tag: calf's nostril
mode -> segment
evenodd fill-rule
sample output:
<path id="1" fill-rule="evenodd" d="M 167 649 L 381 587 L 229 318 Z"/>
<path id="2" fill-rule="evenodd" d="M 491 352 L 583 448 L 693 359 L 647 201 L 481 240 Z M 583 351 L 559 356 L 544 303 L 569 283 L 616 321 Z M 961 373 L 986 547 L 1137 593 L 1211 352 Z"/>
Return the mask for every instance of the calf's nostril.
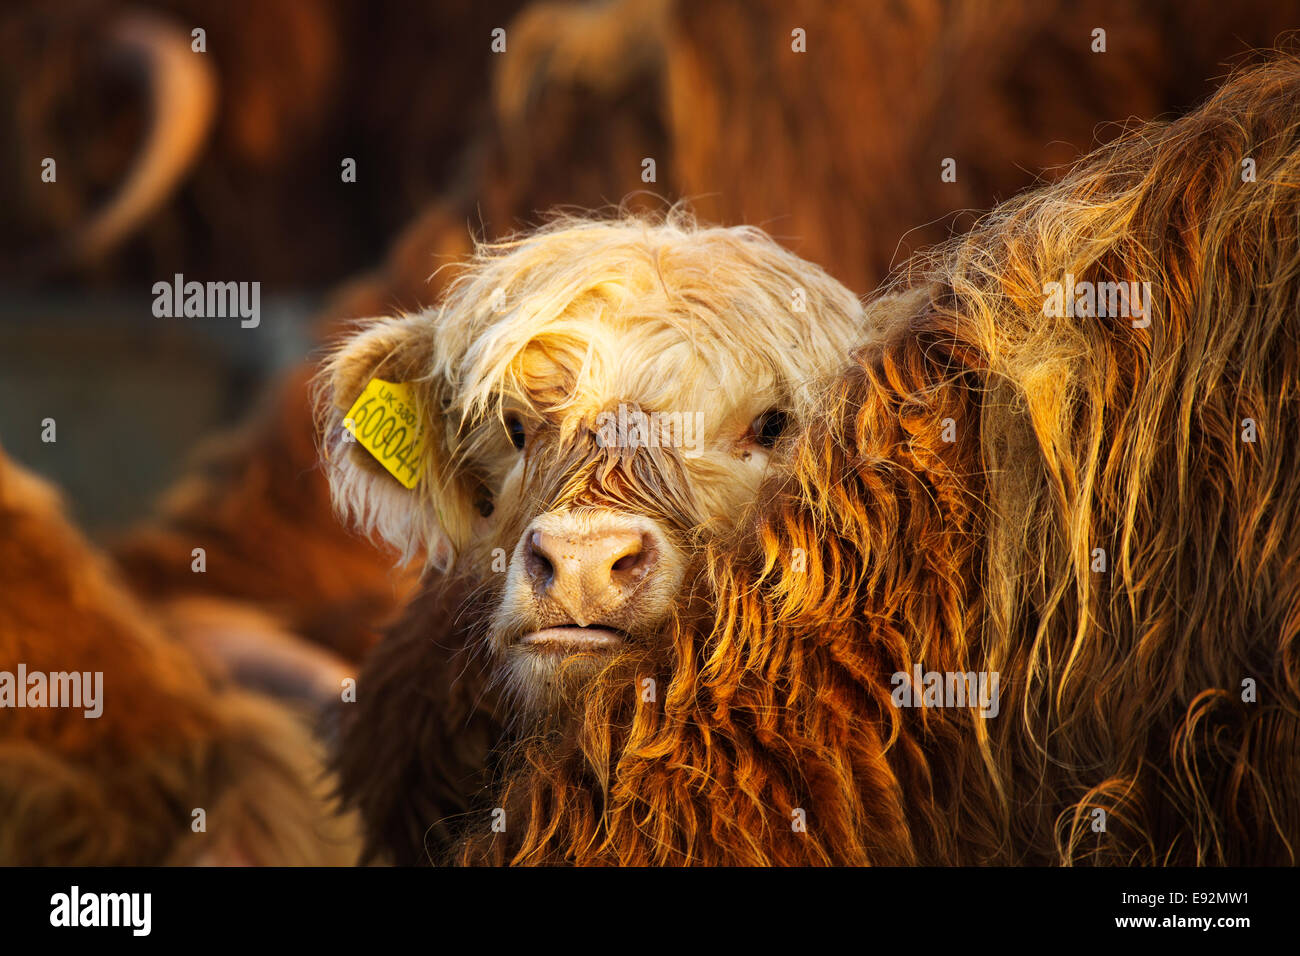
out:
<path id="1" fill-rule="evenodd" d="M 619 558 L 613 564 L 611 569 L 615 572 L 623 572 L 632 570 L 641 563 L 642 552 L 638 551 L 627 554 Z"/>
<path id="2" fill-rule="evenodd" d="M 610 566 L 611 576 L 632 577 L 644 576 L 651 568 L 655 562 L 653 543 L 644 536 L 642 539 L 626 547 L 624 553 L 617 557 Z"/>
<path id="3" fill-rule="evenodd" d="M 527 558 L 529 571 L 534 580 L 539 584 L 546 585 L 553 579 L 555 571 L 554 566 L 545 551 L 540 532 L 535 531 L 529 537 Z"/>

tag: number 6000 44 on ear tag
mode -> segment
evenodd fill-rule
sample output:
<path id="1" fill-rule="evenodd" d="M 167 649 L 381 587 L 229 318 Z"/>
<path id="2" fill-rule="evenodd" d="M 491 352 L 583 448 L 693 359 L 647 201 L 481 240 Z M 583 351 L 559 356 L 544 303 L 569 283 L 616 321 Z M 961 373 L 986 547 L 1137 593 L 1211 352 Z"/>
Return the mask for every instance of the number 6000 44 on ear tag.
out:
<path id="1" fill-rule="evenodd" d="M 369 382 L 344 419 L 344 426 L 369 453 L 408 489 L 414 488 L 419 480 L 425 434 L 423 422 L 420 418 L 413 389 L 409 385 L 389 382 L 376 378 Z"/>

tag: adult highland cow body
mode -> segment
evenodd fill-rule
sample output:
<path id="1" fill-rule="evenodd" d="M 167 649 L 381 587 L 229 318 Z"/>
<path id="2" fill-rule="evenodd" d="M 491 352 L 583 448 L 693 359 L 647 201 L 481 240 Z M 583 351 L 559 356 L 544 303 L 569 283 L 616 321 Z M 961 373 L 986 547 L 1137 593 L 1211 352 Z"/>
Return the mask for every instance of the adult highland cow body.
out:
<path id="1" fill-rule="evenodd" d="M 871 333 L 788 447 L 746 522 L 693 554 L 702 573 L 672 625 L 641 636 L 543 717 L 526 717 L 464 832 L 461 860 L 523 863 L 724 864 L 796 863 L 1231 864 L 1295 863 L 1300 840 L 1300 245 L 1300 62 L 1286 58 L 1236 76 L 1202 108 L 1170 125 L 1149 125 L 1086 158 L 1059 183 L 1004 204 L 969 235 L 914 263 L 867 312 Z M 997 716 L 904 692 L 917 666 L 925 672 L 1000 676 Z M 413 759 L 394 761 L 386 783 L 396 799 L 418 808 L 423 795 L 406 789 Z M 379 722 L 354 728 L 344 759 L 353 762 L 387 730 Z M 413 689 L 393 703 L 418 723 L 437 711 Z M 1133 294 L 1089 301 L 1101 282 L 1126 283 Z M 390 637 L 414 660 L 413 632 Z"/>

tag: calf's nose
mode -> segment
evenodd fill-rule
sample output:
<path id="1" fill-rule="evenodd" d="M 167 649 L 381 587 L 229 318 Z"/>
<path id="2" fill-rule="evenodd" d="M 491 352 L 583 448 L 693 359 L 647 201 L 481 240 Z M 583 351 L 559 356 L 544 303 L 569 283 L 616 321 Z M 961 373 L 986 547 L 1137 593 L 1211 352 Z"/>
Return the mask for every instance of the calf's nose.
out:
<path id="1" fill-rule="evenodd" d="M 660 553 L 656 535 L 650 526 L 632 517 L 601 520 L 597 522 L 551 515 L 537 521 L 525 532 L 524 550 L 525 572 L 537 593 L 558 603 L 572 614 L 577 625 L 586 626 L 618 608 L 657 567 Z"/>

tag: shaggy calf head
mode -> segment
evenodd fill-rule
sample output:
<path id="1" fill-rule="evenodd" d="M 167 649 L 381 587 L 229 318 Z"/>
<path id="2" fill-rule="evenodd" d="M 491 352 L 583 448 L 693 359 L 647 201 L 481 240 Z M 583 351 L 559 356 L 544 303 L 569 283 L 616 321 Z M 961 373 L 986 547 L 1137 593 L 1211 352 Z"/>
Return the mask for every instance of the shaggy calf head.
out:
<path id="1" fill-rule="evenodd" d="M 467 577 L 475 595 L 466 623 L 481 627 L 515 695 L 528 706 L 554 705 L 625 652 L 648 653 L 676 601 L 690 551 L 733 522 L 754 497 L 782 432 L 809 414 L 811 381 L 842 366 L 861 326 L 861 305 L 847 289 L 752 228 L 701 228 L 680 216 L 666 222 L 563 220 L 519 240 L 481 247 L 435 310 L 370 323 L 342 345 L 323 372 L 326 454 L 336 501 L 359 525 L 413 556 L 422 549 L 430 566 Z M 411 384 L 427 433 L 417 487 L 408 491 L 347 437 L 343 417 L 372 378 Z"/>

